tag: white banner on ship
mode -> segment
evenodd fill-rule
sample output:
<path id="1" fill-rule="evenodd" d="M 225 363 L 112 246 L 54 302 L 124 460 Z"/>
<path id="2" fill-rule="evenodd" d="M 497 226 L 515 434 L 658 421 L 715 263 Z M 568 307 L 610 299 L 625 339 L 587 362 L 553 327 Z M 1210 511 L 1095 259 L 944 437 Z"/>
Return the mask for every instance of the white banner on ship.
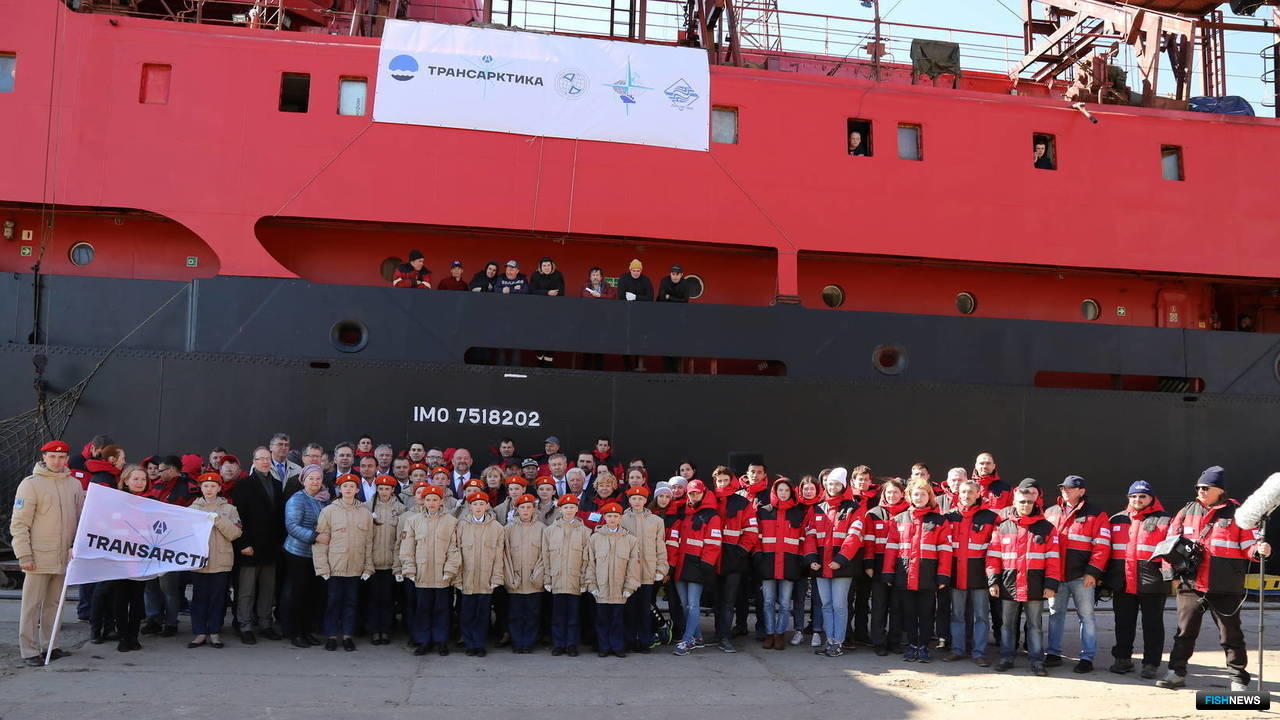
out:
<path id="1" fill-rule="evenodd" d="M 389 20 L 383 30 L 373 111 L 374 121 L 638 144 L 708 151 L 710 109 L 708 60 L 704 50 L 419 22 Z"/>
<path id="2" fill-rule="evenodd" d="M 160 573 L 198 569 L 207 565 L 208 543 L 213 524 L 212 513 L 172 505 L 91 483 L 89 487 L 79 523 L 66 576 L 67 586 L 108 580 L 149 577 Z"/>

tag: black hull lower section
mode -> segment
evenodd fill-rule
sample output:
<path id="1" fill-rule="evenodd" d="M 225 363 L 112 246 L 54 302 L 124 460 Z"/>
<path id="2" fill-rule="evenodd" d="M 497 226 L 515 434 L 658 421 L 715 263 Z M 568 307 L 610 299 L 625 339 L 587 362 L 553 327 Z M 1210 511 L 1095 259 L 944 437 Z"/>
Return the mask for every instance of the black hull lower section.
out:
<path id="1" fill-rule="evenodd" d="M 912 462 L 925 461 L 939 477 L 952 466 L 970 467 L 977 451 L 995 452 L 1003 476 L 1014 481 L 1033 475 L 1048 490 L 1067 473 L 1079 473 L 1092 480 L 1091 494 L 1118 510 L 1126 486 L 1135 479 L 1151 480 L 1170 501 L 1188 496 L 1200 469 L 1212 464 L 1225 464 L 1238 491 L 1251 488 L 1275 468 L 1270 429 L 1280 422 L 1280 405 L 1270 400 L 1205 395 L 1190 403 L 1178 395 L 933 384 L 593 373 L 333 361 L 326 369 L 278 358 L 117 351 L 91 379 L 64 435 L 78 442 L 98 432 L 110 432 L 136 459 L 155 452 L 203 452 L 220 444 L 243 456 L 278 430 L 290 431 L 296 443 L 315 440 L 328 445 L 367 432 L 400 446 L 413 439 L 444 447 L 468 446 L 481 458 L 501 437 L 512 436 L 522 452 L 537 452 L 545 435 L 559 435 L 569 450 L 586 449 L 598 434 L 611 435 L 623 456 L 642 455 L 659 476 L 669 474 L 681 458 L 691 458 L 706 471 L 735 451 L 764 452 L 773 471 L 795 476 L 833 465 L 869 464 L 877 474 L 907 476 Z M 7 417 L 31 408 L 32 348 L 10 346 L 0 353 L 0 371 L 10 380 L 0 410 Z M 73 385 L 91 372 L 103 353 L 49 347 L 46 381 L 52 391 Z"/>
<path id="2" fill-rule="evenodd" d="M 278 430 L 329 445 L 367 431 L 384 440 L 470 447 L 482 458 L 500 437 L 512 436 L 523 453 L 536 452 L 547 434 L 559 435 L 570 452 L 587 447 L 598 434 L 610 435 L 623 456 L 642 455 L 661 477 L 689 456 L 707 471 L 736 451 L 764 453 L 774 471 L 798 475 L 836 464 L 868 463 L 877 474 L 906 475 L 912 462 L 926 461 L 937 477 L 953 466 L 970 467 L 976 452 L 991 450 L 1009 480 L 1037 476 L 1048 490 L 1068 472 L 1090 477 L 1094 495 L 1117 508 L 1126 485 L 1138 478 L 1152 481 L 1170 501 L 1187 496 L 1201 467 L 1226 465 L 1236 493 L 1241 495 L 1274 469 L 1273 429 L 1280 422 L 1275 336 L 1038 322 L 826 311 L 789 307 L 685 306 L 399 290 L 248 278 L 221 278 L 186 283 L 63 277 L 43 278 L 37 292 L 29 275 L 0 276 L 0 294 L 13 310 L 0 315 L 1 419 L 32 409 L 33 357 L 47 354 L 46 386 L 55 394 L 92 375 L 64 436 L 78 444 L 96 432 L 111 432 L 134 459 L 157 452 L 202 451 L 220 444 L 243 456 Z M 570 352 L 768 359 L 785 364 L 787 378 L 509 369 L 463 364 L 469 348 L 543 349 Z M 1038 389 L 1032 385 L 1038 371 L 1195 377 L 1207 392 L 1196 394 Z M 367 328 L 367 343 L 359 353 L 340 352 L 332 343 L 332 328 L 345 320 Z M 885 343 L 900 347 L 907 360 L 900 375 L 883 375 L 872 364 L 872 350 Z"/>

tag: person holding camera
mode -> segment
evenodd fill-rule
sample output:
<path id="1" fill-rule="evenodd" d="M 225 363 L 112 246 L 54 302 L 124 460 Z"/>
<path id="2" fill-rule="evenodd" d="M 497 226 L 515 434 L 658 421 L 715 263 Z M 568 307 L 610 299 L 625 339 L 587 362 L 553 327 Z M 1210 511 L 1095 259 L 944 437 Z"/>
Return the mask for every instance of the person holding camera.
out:
<path id="1" fill-rule="evenodd" d="M 1125 510 L 1110 516 L 1111 552 L 1103 585 L 1113 593 L 1115 632 L 1115 644 L 1112 649 L 1113 663 L 1110 668 L 1112 673 L 1123 674 L 1133 671 L 1132 653 L 1140 612 L 1143 626 L 1143 649 L 1141 678 L 1155 679 L 1161 661 L 1164 637 L 1163 613 L 1170 586 L 1170 577 L 1162 563 L 1153 559 L 1155 548 L 1167 535 L 1171 518 L 1156 496 L 1150 483 L 1136 480 L 1128 489 L 1128 504 Z"/>
<path id="2" fill-rule="evenodd" d="M 1181 537 L 1194 542 L 1199 551 L 1171 559 L 1178 582 L 1177 605 L 1178 625 L 1170 654 L 1168 674 L 1156 683 L 1159 687 L 1175 689 L 1184 687 L 1188 661 L 1192 655 L 1205 611 L 1211 612 L 1217 626 L 1231 676 L 1231 692 L 1246 691 L 1252 676 L 1246 669 L 1247 656 L 1240 614 L 1244 598 L 1244 579 L 1250 560 L 1270 556 L 1270 547 L 1256 530 L 1244 530 L 1234 521 L 1238 502 L 1226 496 L 1224 468 L 1214 465 L 1203 472 L 1196 483 L 1196 498 L 1181 509 L 1170 524 L 1169 538 Z"/>

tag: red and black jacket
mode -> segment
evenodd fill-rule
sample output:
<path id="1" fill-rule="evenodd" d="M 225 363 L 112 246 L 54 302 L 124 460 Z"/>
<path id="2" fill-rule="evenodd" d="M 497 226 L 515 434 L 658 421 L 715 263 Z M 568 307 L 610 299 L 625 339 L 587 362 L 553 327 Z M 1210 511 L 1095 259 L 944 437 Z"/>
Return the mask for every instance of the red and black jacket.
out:
<path id="1" fill-rule="evenodd" d="M 611 473 L 620 479 L 625 481 L 626 476 L 622 464 L 616 461 L 612 454 L 602 454 L 598 451 L 593 450 L 592 454 L 596 461 L 597 468 L 604 467 L 609 469 Z"/>
<path id="2" fill-rule="evenodd" d="M 1044 517 L 1055 526 L 1063 566 L 1058 577 L 1063 581 L 1068 582 L 1081 578 L 1086 573 L 1100 580 L 1104 576 L 1111 549 L 1111 539 L 1109 517 L 1101 508 L 1091 503 L 1086 495 L 1075 508 L 1067 508 L 1065 501 L 1060 498 L 1057 503 L 1044 511 Z"/>
<path id="3" fill-rule="evenodd" d="M 896 585 L 907 590 L 935 590 L 950 583 L 952 552 L 948 524 L 943 516 L 930 507 L 912 507 L 895 517 L 888 530 L 882 578 L 887 584 Z"/>
<path id="4" fill-rule="evenodd" d="M 1142 510 L 1135 512 L 1128 509 L 1114 515 L 1109 519 L 1111 550 L 1104 584 L 1113 591 L 1134 594 L 1167 594 L 1171 585 L 1162 572 L 1162 563 L 1151 559 L 1155 548 L 1167 535 L 1172 517 L 1155 498 L 1152 503 Z"/>
<path id="5" fill-rule="evenodd" d="M 879 577 L 883 569 L 888 540 L 889 528 L 893 523 L 892 518 L 907 509 L 911 505 L 905 499 L 893 505 L 878 505 L 863 513 L 863 569 L 871 569 L 874 577 Z"/>
<path id="6" fill-rule="evenodd" d="M 1239 504 L 1234 499 L 1224 499 L 1219 504 L 1210 508 L 1197 501 L 1190 502 L 1179 511 L 1170 524 L 1169 533 L 1179 533 L 1203 546 L 1203 553 L 1194 583 L 1194 588 L 1197 592 L 1238 594 L 1244 592 L 1244 579 L 1254 546 L 1261 538 L 1258 530 L 1242 530 L 1233 519 Z M 1212 523 L 1211 529 L 1204 534 L 1206 523 Z"/>
<path id="7" fill-rule="evenodd" d="M 625 509 L 627 505 L 623 502 L 626 498 L 615 491 L 613 495 L 606 497 L 598 497 L 593 494 L 583 499 L 577 517 L 588 529 L 593 531 L 598 526 L 604 523 L 603 515 L 599 510 L 611 502 L 621 504 Z"/>
<path id="8" fill-rule="evenodd" d="M 412 289 L 418 288 L 427 289 L 431 288 L 431 271 L 424 266 L 422 270 L 415 270 L 410 263 L 403 263 L 396 268 L 392 281 L 393 287 Z"/>
<path id="9" fill-rule="evenodd" d="M 1043 600 L 1045 589 L 1057 591 L 1060 578 L 1061 562 L 1058 547 L 1058 539 L 1054 526 L 1039 513 L 1005 519 L 996 528 L 987 554 L 986 571 L 988 586 L 999 586 L 1001 599 L 1022 602 Z"/>
<path id="10" fill-rule="evenodd" d="M 782 501 L 777 497 L 776 486 L 778 482 L 789 482 L 780 477 L 771 489 L 768 503 L 764 503 L 762 495 L 757 497 L 753 510 L 754 517 L 759 529 L 759 542 L 751 557 L 753 568 L 760 579 L 796 581 L 804 576 L 804 554 L 802 549 L 810 507 L 797 502 L 794 497 Z"/>
<path id="11" fill-rule="evenodd" d="M 820 567 L 819 571 L 809 571 L 815 577 L 829 578 L 836 577 L 855 577 L 863 568 L 862 556 L 863 536 L 863 515 L 856 501 L 850 498 L 847 491 L 838 496 L 813 505 L 806 530 L 804 546 L 806 567 L 816 562 Z M 841 566 L 833 570 L 828 566 L 833 561 Z"/>
<path id="12" fill-rule="evenodd" d="M 1012 490 L 1009 485 L 1001 480 L 998 474 L 980 476 L 975 474 L 973 478 L 983 486 L 982 501 L 985 507 L 997 511 L 1010 506 L 1012 502 Z"/>
<path id="13" fill-rule="evenodd" d="M 956 508 L 945 515 L 950 527 L 950 533 L 953 549 L 954 567 L 951 574 L 953 587 L 958 590 L 980 590 L 988 587 L 986 571 L 987 555 L 995 528 L 1001 521 L 996 512 L 983 507 L 981 501 L 967 508 Z"/>
<path id="14" fill-rule="evenodd" d="M 723 543 L 718 570 L 718 574 L 723 575 L 746 572 L 750 567 L 752 554 L 759 544 L 760 540 L 753 504 L 749 499 L 735 493 L 731 485 L 723 489 L 716 489 L 714 492 L 719 505 L 723 536 Z"/>
<path id="15" fill-rule="evenodd" d="M 952 491 L 944 481 L 934 486 L 936 499 L 937 498 L 939 510 L 942 514 L 947 515 L 959 508 L 961 504 L 957 493 Z"/>
<path id="16" fill-rule="evenodd" d="M 118 485 L 121 469 L 108 461 L 95 458 L 91 458 L 85 461 L 85 471 L 88 475 L 83 483 L 85 491 L 89 483 L 98 484 L 115 489 Z"/>
<path id="17" fill-rule="evenodd" d="M 745 491 L 748 498 L 754 501 L 758 495 L 765 492 L 770 489 L 770 481 L 766 473 L 763 479 L 755 483 L 750 483 L 745 475 L 739 477 L 737 483 L 735 490 L 741 490 Z"/>
<path id="18" fill-rule="evenodd" d="M 716 568 L 720 560 L 722 545 L 722 525 L 713 494 L 708 492 L 704 496 L 701 504 L 696 507 L 685 505 L 684 513 L 671 529 L 668 547 L 669 564 L 673 567 L 672 577 L 679 581 L 706 584 L 714 582 L 716 577 Z"/>

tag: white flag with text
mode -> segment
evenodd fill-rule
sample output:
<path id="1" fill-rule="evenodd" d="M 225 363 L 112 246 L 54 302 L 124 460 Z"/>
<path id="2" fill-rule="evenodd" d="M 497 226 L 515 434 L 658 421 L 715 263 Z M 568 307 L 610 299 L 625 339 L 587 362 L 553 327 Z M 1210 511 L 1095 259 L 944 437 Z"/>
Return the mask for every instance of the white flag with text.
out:
<path id="1" fill-rule="evenodd" d="M 67 570 L 66 585 L 76 585 L 117 579 L 144 578 L 168 572 L 200 569 L 208 563 L 208 543 L 213 524 L 212 514 L 169 504 L 91 483 L 88 489 L 72 552 L 72 559 Z"/>

